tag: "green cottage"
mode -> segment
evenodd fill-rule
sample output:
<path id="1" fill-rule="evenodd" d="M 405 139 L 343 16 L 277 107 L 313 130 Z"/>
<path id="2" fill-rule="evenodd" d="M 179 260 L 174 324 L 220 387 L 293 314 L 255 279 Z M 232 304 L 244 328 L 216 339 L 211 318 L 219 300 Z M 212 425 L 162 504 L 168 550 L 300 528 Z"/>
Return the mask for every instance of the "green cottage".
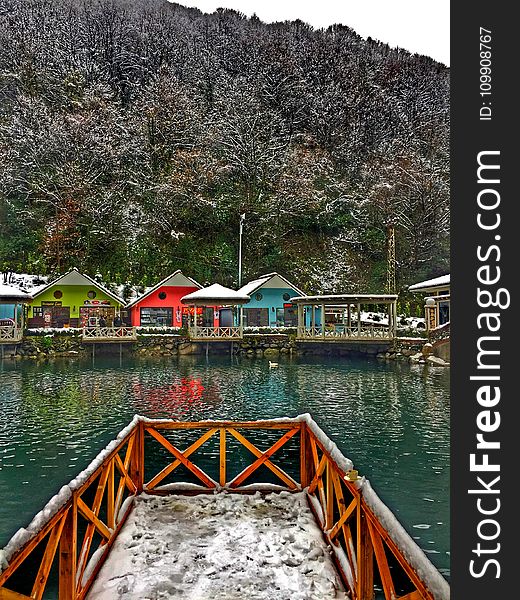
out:
<path id="1" fill-rule="evenodd" d="M 98 325 L 101 317 L 105 318 L 106 326 L 111 327 L 116 315 L 120 315 L 125 303 L 123 299 L 119 297 L 87 275 L 81 273 L 75 268 L 54 280 L 37 291 L 33 291 L 33 299 L 29 305 L 28 318 L 28 328 L 50 328 L 85 327 Z"/>

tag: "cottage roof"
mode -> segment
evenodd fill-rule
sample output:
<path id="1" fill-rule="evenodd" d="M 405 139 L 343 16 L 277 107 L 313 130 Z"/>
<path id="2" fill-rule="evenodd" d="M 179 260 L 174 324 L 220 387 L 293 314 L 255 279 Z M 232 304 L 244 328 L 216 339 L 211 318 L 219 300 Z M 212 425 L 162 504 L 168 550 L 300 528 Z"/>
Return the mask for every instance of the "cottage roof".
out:
<path id="1" fill-rule="evenodd" d="M 148 289 L 142 294 L 127 304 L 126 308 L 130 308 L 144 299 L 156 291 L 163 286 L 195 287 L 201 290 L 202 286 L 197 281 L 183 274 L 181 270 L 179 269 L 169 275 L 154 286 Z"/>
<path id="2" fill-rule="evenodd" d="M 323 304 L 339 306 L 349 304 L 386 304 L 395 302 L 398 296 L 394 294 L 343 294 L 341 295 L 324 295 L 310 296 L 294 297 L 289 300 L 292 302 L 307 305 L 316 305 Z"/>
<path id="3" fill-rule="evenodd" d="M 303 296 L 304 292 L 298 288 L 284 277 L 276 272 L 263 275 L 256 279 L 249 282 L 240 288 L 238 291 L 245 294 L 250 295 L 260 288 L 265 287 L 268 283 L 267 287 L 282 287 L 284 286 L 292 289 L 300 295 Z"/>
<path id="4" fill-rule="evenodd" d="M 437 289 L 450 288 L 450 273 L 442 276 L 435 278 L 423 281 L 409 286 L 408 291 L 418 291 L 423 292 L 436 291 Z"/>
<path id="5" fill-rule="evenodd" d="M 32 295 L 26 292 L 21 291 L 20 289 L 9 285 L 0 284 L 0 303 L 5 304 L 19 303 L 24 302 L 28 302 L 33 299 Z"/>
<path id="6" fill-rule="evenodd" d="M 125 302 L 123 299 L 112 292 L 110 290 L 87 275 L 80 273 L 78 269 L 74 267 L 69 271 L 53 280 L 33 294 L 34 299 L 50 288 L 58 284 L 65 285 L 92 285 L 98 289 L 102 290 L 106 295 L 124 306 Z"/>
<path id="7" fill-rule="evenodd" d="M 181 303 L 191 305 L 204 305 L 206 306 L 216 304 L 244 304 L 250 301 L 250 296 L 240 291 L 236 291 L 216 283 L 207 287 L 188 294 L 181 298 Z"/>

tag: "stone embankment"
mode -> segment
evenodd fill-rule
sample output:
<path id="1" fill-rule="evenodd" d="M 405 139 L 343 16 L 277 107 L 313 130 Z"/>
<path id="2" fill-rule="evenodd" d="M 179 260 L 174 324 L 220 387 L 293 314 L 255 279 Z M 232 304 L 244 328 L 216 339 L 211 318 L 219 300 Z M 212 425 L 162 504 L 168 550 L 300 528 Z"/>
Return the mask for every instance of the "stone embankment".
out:
<path id="1" fill-rule="evenodd" d="M 450 367 L 449 354 L 449 338 L 446 345 L 440 346 L 435 343 L 431 343 L 425 338 L 398 338 L 393 348 L 386 352 L 378 354 L 376 358 L 391 360 L 403 360 L 415 364 L 425 364 L 442 367 Z"/>
<path id="2" fill-rule="evenodd" d="M 28 336 L 19 344 L 6 346 L 2 349 L 4 358 L 43 360 L 53 357 L 62 357 L 85 356 L 122 352 L 126 355 L 141 356 L 171 356 L 224 353 L 231 353 L 248 358 L 261 357 L 273 358 L 283 355 L 288 356 L 305 354 L 346 356 L 353 354 L 373 355 L 385 360 L 407 360 L 412 363 L 429 364 L 436 366 L 449 366 L 449 339 L 447 353 L 446 347 L 438 348 L 438 342 L 431 344 L 424 338 L 398 338 L 392 347 L 383 349 L 376 344 L 343 345 L 314 342 L 305 343 L 297 342 L 293 333 L 246 333 L 242 340 L 219 342 L 193 342 L 181 334 L 150 334 L 138 335 L 137 342 L 115 343 L 83 343 L 80 333 L 68 332 Z"/>
<path id="3" fill-rule="evenodd" d="M 137 342 L 113 343 L 96 343 L 94 349 L 92 343 L 83 343 L 80 334 L 66 333 L 67 334 L 53 333 L 54 334 L 27 336 L 19 345 L 5 345 L 3 356 L 7 358 L 21 359 L 25 358 L 35 360 L 55 357 L 90 356 L 94 350 L 98 354 L 123 352 L 135 356 L 174 356 L 190 354 L 204 354 L 207 350 L 211 353 L 229 353 L 231 349 L 230 342 L 217 342 L 213 341 L 207 344 L 203 342 L 194 343 L 184 336 L 178 334 L 138 335 Z M 273 357 L 281 355 L 289 355 L 295 352 L 294 335 L 282 334 L 246 334 L 243 339 L 233 342 L 232 350 L 233 354 L 249 357 Z"/>

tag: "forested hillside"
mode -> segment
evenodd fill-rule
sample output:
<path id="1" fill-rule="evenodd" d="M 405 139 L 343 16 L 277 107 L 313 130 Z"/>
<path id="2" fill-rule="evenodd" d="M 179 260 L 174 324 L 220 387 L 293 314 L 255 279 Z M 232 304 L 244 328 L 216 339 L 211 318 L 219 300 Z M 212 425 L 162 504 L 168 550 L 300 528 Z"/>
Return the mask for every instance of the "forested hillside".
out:
<path id="1" fill-rule="evenodd" d="M 0 0 L 0 269 L 45 274 L 63 272 L 73 266 L 114 283 L 153 284 L 178 267 L 202 283 L 237 284 L 239 216 L 244 212 L 243 280 L 276 270 L 310 292 L 384 291 L 386 278 L 386 233 L 389 225 L 396 225 L 397 289 L 449 271 L 449 69 L 433 60 L 362 38 L 345 25 L 317 31 L 300 21 L 270 24 L 224 9 L 210 15 L 161 0 Z"/>

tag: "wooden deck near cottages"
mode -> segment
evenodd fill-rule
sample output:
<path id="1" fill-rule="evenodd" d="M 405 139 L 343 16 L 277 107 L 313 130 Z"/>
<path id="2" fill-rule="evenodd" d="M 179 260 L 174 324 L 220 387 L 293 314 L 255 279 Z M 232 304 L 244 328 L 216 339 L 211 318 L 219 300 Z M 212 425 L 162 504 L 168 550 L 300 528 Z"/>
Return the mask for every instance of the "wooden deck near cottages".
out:
<path id="1" fill-rule="evenodd" d="M 189 338 L 193 341 L 204 341 L 208 342 L 221 341 L 240 341 L 243 337 L 243 328 L 239 326 L 221 327 L 204 327 L 200 326 L 196 327 L 190 326 L 189 330 Z"/>
<path id="2" fill-rule="evenodd" d="M 373 326 L 369 325 L 358 328 L 335 327 L 325 328 L 298 328 L 297 337 L 297 341 L 318 341 L 330 343 L 361 342 L 391 342 L 395 339 L 395 335 L 388 327 L 379 325 Z"/>
<path id="3" fill-rule="evenodd" d="M 352 600 L 372 600 L 376 588 L 382 589 L 386 600 L 449 600 L 449 585 L 377 495 L 366 478 L 359 477 L 352 464 L 307 414 L 296 418 L 246 422 L 223 421 L 183 422 L 136 417 L 77 478 L 59 492 L 25 529 L 16 534 L 0 553 L 0 598 L 19 599 L 42 599 L 54 567 L 59 600 L 84 600 L 97 583 L 98 574 L 114 545 L 125 540 L 124 527 L 127 520 L 135 517 L 142 501 L 177 494 L 248 494 L 275 490 L 289 494 L 301 494 L 312 512 L 323 540 L 328 546 L 339 577 Z M 136 537 L 133 547 L 140 546 L 145 550 L 144 563 L 154 560 L 146 551 L 145 543 L 148 538 Z M 251 551 L 259 552 L 259 545 L 251 541 Z M 197 564 L 188 564 L 187 568 L 196 573 Z M 169 559 L 169 549 L 164 545 L 165 561 Z M 211 564 L 204 576 L 211 577 Z"/>
<path id="4" fill-rule="evenodd" d="M 82 337 L 82 343 L 120 343 L 133 342 L 137 341 L 136 327 L 122 327 L 89 327 L 83 328 Z"/>
<path id="5" fill-rule="evenodd" d="M 22 328 L 17 327 L 13 326 L 0 326 L 0 344 L 16 344 L 21 342 L 23 337 L 23 332 Z"/>
<path id="6" fill-rule="evenodd" d="M 354 344 L 365 343 L 392 343 L 396 337 L 397 315 L 396 309 L 397 295 L 393 294 L 342 294 L 340 295 L 328 295 L 295 297 L 290 300 L 297 305 L 298 323 L 296 338 L 298 342 L 312 342 Z M 363 318 L 363 311 L 379 312 L 380 307 L 386 311 L 385 321 L 379 322 L 370 322 Z"/>

